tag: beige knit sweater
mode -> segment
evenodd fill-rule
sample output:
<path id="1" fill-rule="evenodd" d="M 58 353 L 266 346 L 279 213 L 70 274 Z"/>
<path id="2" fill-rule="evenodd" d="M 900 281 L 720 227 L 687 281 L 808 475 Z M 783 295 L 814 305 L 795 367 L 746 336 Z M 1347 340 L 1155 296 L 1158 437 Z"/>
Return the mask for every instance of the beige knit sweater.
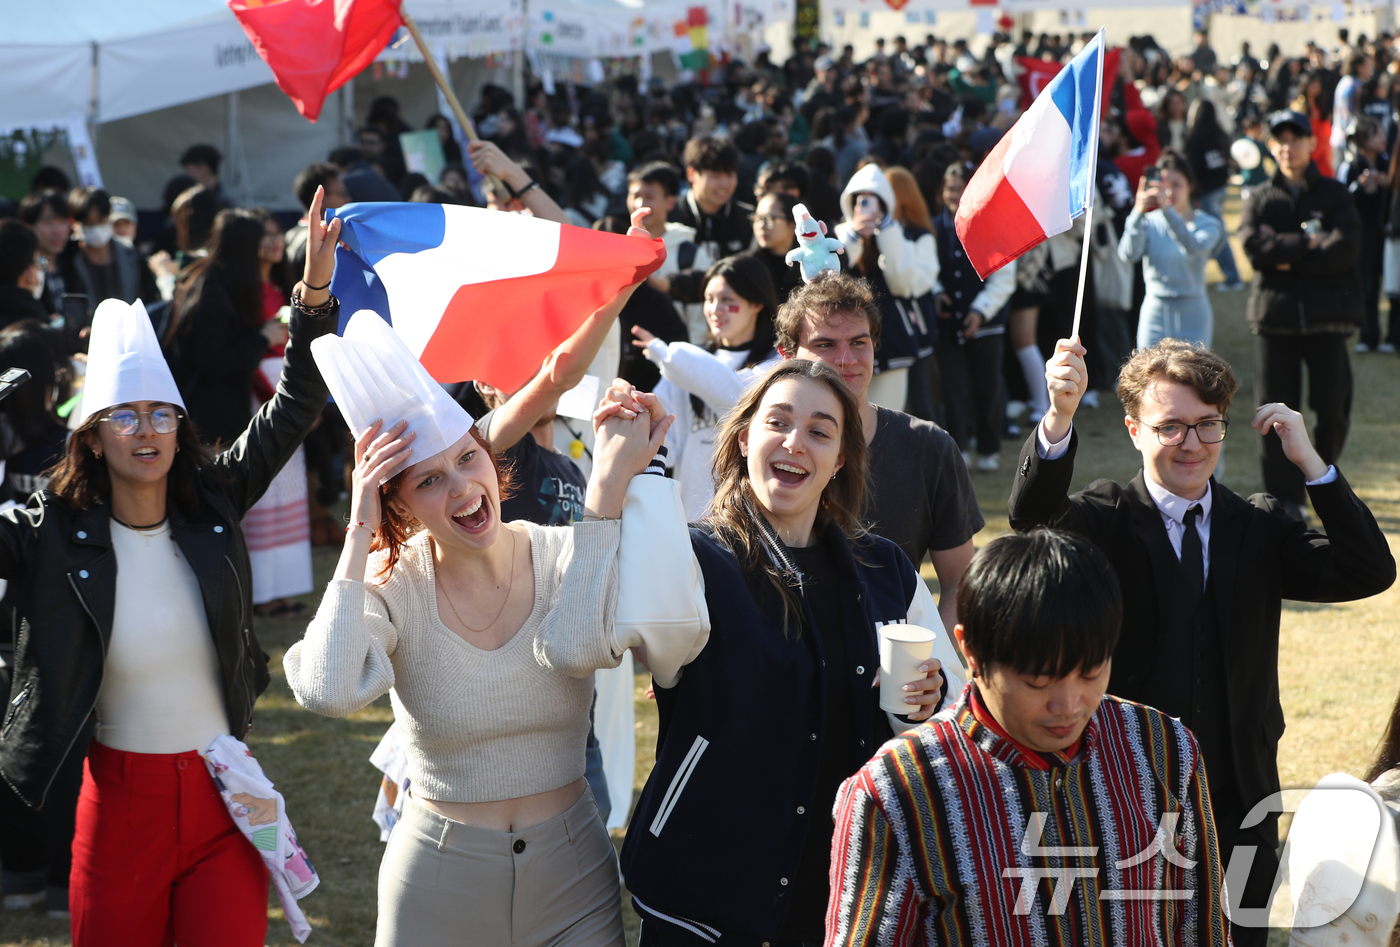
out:
<path id="1" fill-rule="evenodd" d="M 390 691 L 396 721 L 405 733 L 414 793 L 439 801 L 478 802 L 515 798 L 558 788 L 582 776 L 595 669 L 617 666 L 623 649 L 612 640 L 611 625 L 616 606 L 619 522 L 605 521 L 546 528 L 529 522 L 535 599 L 529 618 L 512 639 L 495 652 L 478 649 L 442 624 L 436 606 L 433 557 L 426 530 L 411 538 L 387 582 L 380 584 L 333 579 L 304 639 L 287 651 L 283 667 L 298 701 L 309 710 L 328 716 L 346 716 Z M 373 577 L 383 561 L 382 553 L 371 556 L 367 574 Z"/>

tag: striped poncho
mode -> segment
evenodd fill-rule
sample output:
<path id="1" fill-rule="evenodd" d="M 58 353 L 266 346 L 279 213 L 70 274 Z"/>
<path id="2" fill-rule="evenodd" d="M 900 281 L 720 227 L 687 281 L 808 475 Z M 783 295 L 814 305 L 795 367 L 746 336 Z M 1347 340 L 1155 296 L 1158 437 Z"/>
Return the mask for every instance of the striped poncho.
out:
<path id="1" fill-rule="evenodd" d="M 1076 945 L 1222 945 L 1230 943 L 1222 893 L 1223 875 L 1203 764 L 1194 736 L 1178 721 L 1152 708 L 1108 696 L 1093 715 L 1073 758 L 1027 752 L 973 713 L 976 683 L 968 684 L 955 707 L 893 740 L 843 785 L 837 800 L 826 945 L 987 945 L 997 947 Z"/>

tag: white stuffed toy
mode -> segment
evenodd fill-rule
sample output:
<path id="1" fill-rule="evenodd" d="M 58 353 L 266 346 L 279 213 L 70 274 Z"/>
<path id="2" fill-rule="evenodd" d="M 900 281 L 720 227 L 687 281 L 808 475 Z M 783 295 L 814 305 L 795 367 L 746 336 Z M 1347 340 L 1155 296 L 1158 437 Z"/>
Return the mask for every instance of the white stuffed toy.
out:
<path id="1" fill-rule="evenodd" d="M 824 227 L 811 216 L 804 204 L 795 205 L 793 213 L 799 246 L 786 254 L 785 261 L 788 265 L 799 264 L 803 282 L 810 283 L 825 271 L 840 273 L 840 264 L 836 254 L 844 251 L 841 241 L 825 235 Z"/>

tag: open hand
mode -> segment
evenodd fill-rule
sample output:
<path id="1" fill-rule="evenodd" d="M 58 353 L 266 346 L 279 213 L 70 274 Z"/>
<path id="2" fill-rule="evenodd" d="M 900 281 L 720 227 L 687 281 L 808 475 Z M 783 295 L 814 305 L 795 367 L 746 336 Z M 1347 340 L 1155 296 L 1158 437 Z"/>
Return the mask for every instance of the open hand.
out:
<path id="1" fill-rule="evenodd" d="M 638 348 L 646 348 L 649 343 L 658 337 L 652 333 L 638 325 L 633 325 L 630 330 L 634 338 L 631 343 Z"/>
<path id="2" fill-rule="evenodd" d="M 377 530 L 382 516 L 379 489 L 381 483 L 391 477 L 408 457 L 415 434 L 406 430 L 408 424 L 403 419 L 384 431 L 382 420 L 376 420 L 357 439 L 355 445 L 356 463 L 352 470 L 352 493 L 350 505 L 351 522 L 363 525 L 372 531 Z"/>

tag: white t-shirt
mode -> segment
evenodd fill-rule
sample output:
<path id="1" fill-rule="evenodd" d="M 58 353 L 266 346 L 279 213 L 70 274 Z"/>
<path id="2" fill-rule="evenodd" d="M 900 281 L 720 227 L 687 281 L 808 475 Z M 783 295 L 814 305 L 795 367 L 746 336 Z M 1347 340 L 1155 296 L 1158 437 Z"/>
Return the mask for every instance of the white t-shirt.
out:
<path id="1" fill-rule="evenodd" d="M 175 540 L 168 522 L 156 530 L 136 531 L 111 521 L 111 536 L 118 567 L 112 632 L 97 702 L 97 740 L 105 746 L 128 752 L 166 754 L 205 750 L 216 737 L 229 732 L 220 683 L 218 656 L 211 635 L 198 580 Z"/>

